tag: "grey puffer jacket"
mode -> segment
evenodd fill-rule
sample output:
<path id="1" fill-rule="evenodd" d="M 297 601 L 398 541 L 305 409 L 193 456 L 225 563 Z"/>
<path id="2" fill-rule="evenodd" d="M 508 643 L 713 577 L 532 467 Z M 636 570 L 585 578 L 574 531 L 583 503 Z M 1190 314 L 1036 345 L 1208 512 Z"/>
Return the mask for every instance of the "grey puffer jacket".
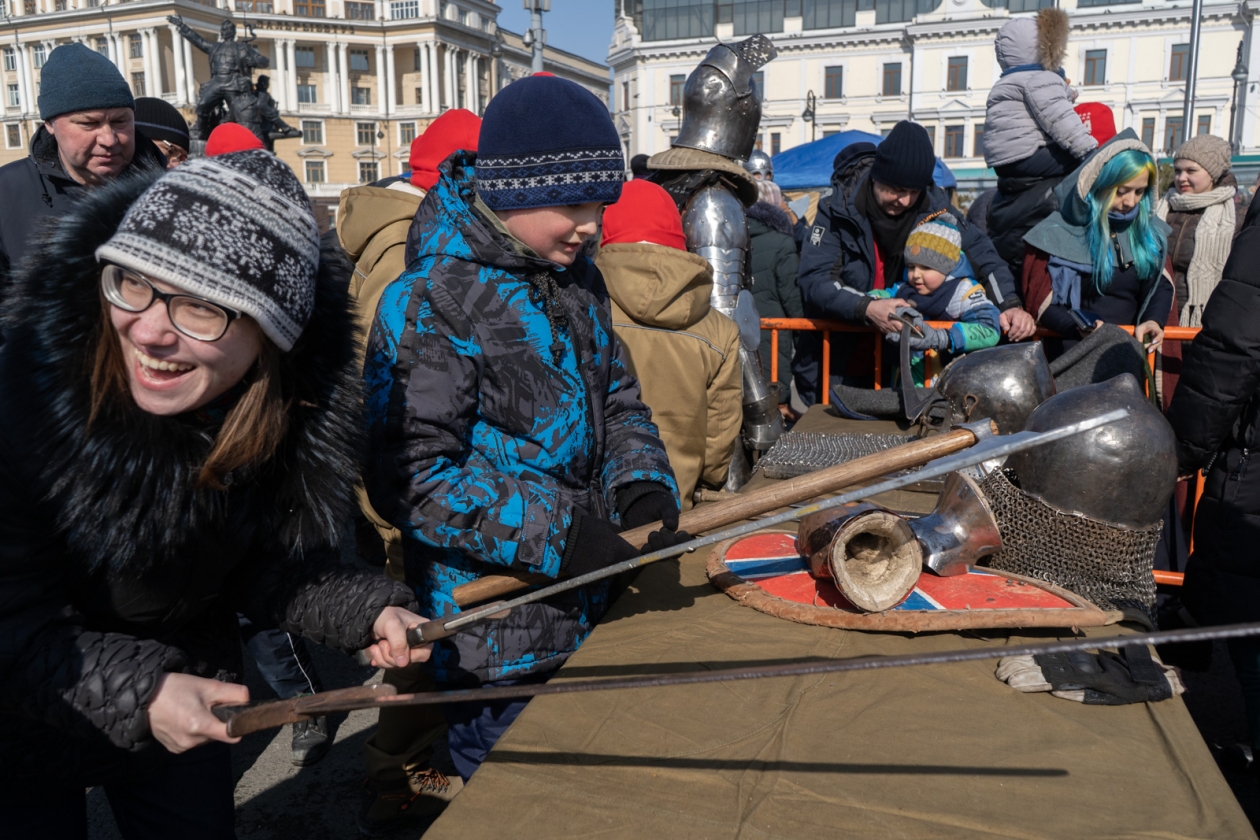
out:
<path id="1" fill-rule="evenodd" d="M 987 103 L 984 140 L 986 165 L 996 167 L 1022 160 L 1053 141 L 1081 160 L 1098 145 L 1073 109 L 1069 86 L 1059 72 L 1067 43 L 1068 25 L 1066 14 L 1059 9 L 1044 9 L 1034 18 L 1020 18 L 1004 24 L 995 39 L 996 55 L 1003 74 L 991 90 Z"/>

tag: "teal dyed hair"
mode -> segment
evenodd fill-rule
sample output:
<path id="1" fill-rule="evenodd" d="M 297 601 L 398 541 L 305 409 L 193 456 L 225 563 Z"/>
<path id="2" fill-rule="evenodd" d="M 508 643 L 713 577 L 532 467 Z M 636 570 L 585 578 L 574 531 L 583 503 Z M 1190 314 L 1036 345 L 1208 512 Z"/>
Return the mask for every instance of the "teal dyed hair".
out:
<path id="1" fill-rule="evenodd" d="M 1089 194 L 1090 220 L 1088 227 L 1089 246 L 1093 259 L 1093 278 L 1099 292 L 1105 292 L 1110 284 L 1114 270 L 1114 250 L 1111 244 L 1111 233 L 1108 213 L 1119 187 L 1146 172 L 1149 177 L 1149 186 L 1138 205 L 1138 214 L 1129 227 L 1131 245 L 1138 276 L 1144 280 L 1149 279 L 1161 271 L 1165 245 L 1164 237 L 1151 224 L 1153 197 L 1157 183 L 1157 171 L 1152 156 L 1142 151 L 1131 149 L 1119 153 L 1103 166 Z"/>

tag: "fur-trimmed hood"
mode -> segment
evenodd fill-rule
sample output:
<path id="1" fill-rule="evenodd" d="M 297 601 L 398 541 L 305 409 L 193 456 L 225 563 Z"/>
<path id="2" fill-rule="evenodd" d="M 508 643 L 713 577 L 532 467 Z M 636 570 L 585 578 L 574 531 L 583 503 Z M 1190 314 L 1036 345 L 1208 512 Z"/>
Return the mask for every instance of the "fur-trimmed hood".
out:
<path id="1" fill-rule="evenodd" d="M 790 218 L 783 209 L 763 201 L 759 201 L 747 210 L 747 217 L 752 221 L 759 222 L 772 230 L 791 236 L 792 232 L 792 224 Z"/>
<path id="2" fill-rule="evenodd" d="M 1068 16 L 1062 9 L 1049 8 L 1041 10 L 1035 18 L 1023 17 L 1011 20 L 1002 27 L 995 39 L 995 51 L 1000 67 L 1005 71 L 1015 67 L 1037 64 L 1046 71 L 1057 72 L 1061 67 L 1066 52 L 1070 28 Z"/>
<path id="3" fill-rule="evenodd" d="M 162 173 L 143 173 L 91 191 L 66 214 L 45 227 L 25 268 L 16 274 L 5 301 L 3 329 L 6 341 L 0 360 L 6 431 L 30 434 L 29 472 L 50 502 L 59 533 L 77 566 L 90 573 L 106 569 L 130 579 L 186 554 L 208 551 L 202 542 L 228 533 L 231 546 L 253 545 L 260 539 L 287 553 L 334 543 L 352 503 L 361 433 L 361 386 L 354 362 L 355 326 L 347 291 L 350 265 L 335 251 L 321 253 L 314 313 L 294 348 L 281 356 L 282 384 L 292 404 L 288 434 L 273 459 L 244 475 L 234 475 L 227 491 L 196 489 L 193 483 L 213 441 L 209 432 L 186 417 L 161 417 L 145 413 L 127 399 L 89 424 L 88 353 L 103 315 L 95 250 L 112 235 L 129 207 Z"/>

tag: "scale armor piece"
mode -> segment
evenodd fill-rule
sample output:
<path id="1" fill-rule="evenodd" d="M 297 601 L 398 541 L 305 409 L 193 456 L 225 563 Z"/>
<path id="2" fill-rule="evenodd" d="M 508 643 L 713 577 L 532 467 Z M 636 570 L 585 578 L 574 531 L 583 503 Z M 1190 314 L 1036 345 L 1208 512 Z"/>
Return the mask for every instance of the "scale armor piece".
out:
<path id="1" fill-rule="evenodd" d="M 1015 486 L 1005 470 L 993 470 L 979 485 L 997 521 L 1003 547 L 989 559 L 989 568 L 1043 580 L 1076 593 L 1103 609 L 1138 609 L 1153 619 L 1156 591 L 1153 573 L 1154 554 L 1162 532 L 1162 522 L 1146 529 L 1122 528 L 1082 516 L 1059 512 Z"/>
<path id="2" fill-rule="evenodd" d="M 772 479 L 788 479 L 847 462 L 908 443 L 914 439 L 902 435 L 863 433 L 829 434 L 793 431 L 785 434 L 757 463 L 754 473 L 761 473 Z"/>
<path id="3" fill-rule="evenodd" d="M 735 160 L 746 160 L 754 147 L 761 119 L 761 104 L 753 82 L 753 73 L 777 56 L 777 51 L 771 41 L 759 33 L 735 45 L 720 44 L 712 48 L 686 82 L 683 91 L 683 123 L 673 146 L 704 150 Z"/>

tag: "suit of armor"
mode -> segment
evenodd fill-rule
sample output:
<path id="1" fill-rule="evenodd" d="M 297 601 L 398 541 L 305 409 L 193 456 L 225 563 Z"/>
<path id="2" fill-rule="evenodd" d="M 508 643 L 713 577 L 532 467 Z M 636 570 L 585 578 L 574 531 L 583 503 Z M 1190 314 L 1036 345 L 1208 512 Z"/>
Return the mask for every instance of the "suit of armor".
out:
<path id="1" fill-rule="evenodd" d="M 784 433 L 777 389 L 768 386 L 759 355 L 760 333 L 759 318 L 750 292 L 749 241 L 745 207 L 756 201 L 755 182 L 737 165 L 752 152 L 762 111 L 752 74 L 775 56 L 775 49 L 766 37 L 757 35 L 733 47 L 722 45 L 713 48 L 687 81 L 684 90 L 684 122 L 673 149 L 649 160 L 649 167 L 658 169 L 655 179 L 668 189 L 680 208 L 688 250 L 704 258 L 712 267 L 714 278 L 711 305 L 732 319 L 740 329 L 744 422 L 741 442 L 737 440 L 725 489 L 736 490 L 749 480 L 749 462 L 746 449 L 765 451 Z"/>

